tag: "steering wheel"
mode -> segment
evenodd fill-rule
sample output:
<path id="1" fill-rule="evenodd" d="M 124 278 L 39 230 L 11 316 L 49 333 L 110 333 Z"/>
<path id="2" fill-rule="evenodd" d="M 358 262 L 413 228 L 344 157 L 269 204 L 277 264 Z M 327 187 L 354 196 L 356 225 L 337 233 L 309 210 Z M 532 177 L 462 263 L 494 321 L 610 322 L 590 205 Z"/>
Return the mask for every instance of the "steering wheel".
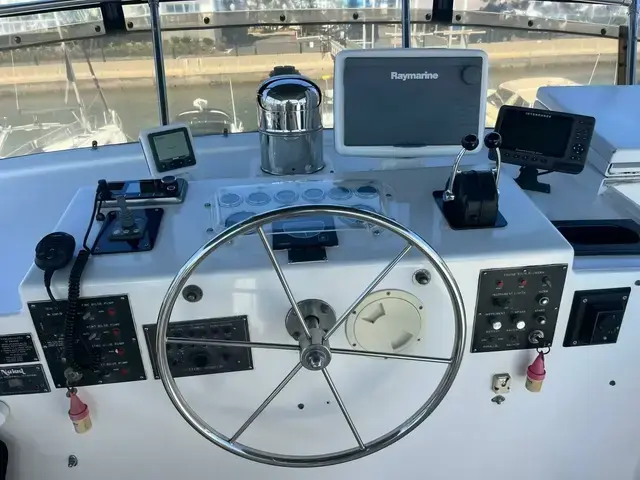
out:
<path id="1" fill-rule="evenodd" d="M 461 364 L 466 337 L 466 319 L 463 301 L 458 285 L 444 261 L 427 242 L 414 232 L 393 220 L 379 214 L 345 206 L 333 205 L 305 205 L 287 207 L 255 215 L 226 229 L 206 243 L 184 264 L 171 283 L 163 300 L 158 314 L 156 345 L 159 376 L 172 403 L 186 421 L 201 435 L 216 445 L 243 458 L 270 465 L 286 467 L 320 467 L 348 462 L 380 451 L 404 437 L 421 424 L 437 407 L 450 389 Z M 239 236 L 256 230 L 300 325 L 299 345 L 270 343 L 167 337 L 169 320 L 177 298 L 193 272 L 212 252 Z M 264 225 L 286 218 L 327 214 L 350 218 L 386 229 L 403 238 L 407 243 L 394 259 L 383 269 L 326 332 L 317 325 L 306 321 L 299 304 L 295 299 L 264 231 Z M 455 336 L 451 356 L 447 358 L 334 348 L 330 348 L 329 339 L 345 322 L 349 315 L 401 260 L 414 247 L 426 257 L 443 280 L 453 308 L 455 327 Z M 234 435 L 228 437 L 209 426 L 190 406 L 181 394 L 171 373 L 167 356 L 166 344 L 185 344 L 289 350 L 299 351 L 300 359 L 290 372 L 238 430 Z M 327 369 L 333 355 L 355 355 L 409 361 L 416 361 L 447 364 L 445 373 L 432 394 L 420 408 L 404 422 L 384 435 L 368 442 L 362 439 L 344 404 Z M 252 448 L 237 441 L 241 435 L 302 368 L 322 373 L 358 445 L 350 449 L 321 455 L 282 455 Z"/>

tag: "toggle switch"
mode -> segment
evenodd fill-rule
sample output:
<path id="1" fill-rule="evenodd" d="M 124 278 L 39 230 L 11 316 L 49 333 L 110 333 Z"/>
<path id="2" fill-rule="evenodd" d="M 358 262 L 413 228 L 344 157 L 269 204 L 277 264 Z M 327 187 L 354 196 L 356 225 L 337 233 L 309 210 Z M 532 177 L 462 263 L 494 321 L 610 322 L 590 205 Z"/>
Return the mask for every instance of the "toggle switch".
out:
<path id="1" fill-rule="evenodd" d="M 547 296 L 543 295 L 539 295 L 537 298 L 537 301 L 540 306 L 545 306 L 549 304 L 550 300 Z"/>
<path id="2" fill-rule="evenodd" d="M 511 321 L 514 327 L 519 330 L 523 330 L 526 326 L 526 322 L 521 318 L 520 318 L 519 314 L 512 314 L 511 317 Z"/>
<path id="3" fill-rule="evenodd" d="M 506 308 L 510 306 L 512 302 L 510 297 L 503 296 L 495 296 L 492 298 L 492 302 L 494 306 L 502 308 Z"/>
<path id="4" fill-rule="evenodd" d="M 493 330 L 500 330 L 502 326 L 502 323 L 494 316 L 489 316 L 488 319 L 490 325 Z"/>

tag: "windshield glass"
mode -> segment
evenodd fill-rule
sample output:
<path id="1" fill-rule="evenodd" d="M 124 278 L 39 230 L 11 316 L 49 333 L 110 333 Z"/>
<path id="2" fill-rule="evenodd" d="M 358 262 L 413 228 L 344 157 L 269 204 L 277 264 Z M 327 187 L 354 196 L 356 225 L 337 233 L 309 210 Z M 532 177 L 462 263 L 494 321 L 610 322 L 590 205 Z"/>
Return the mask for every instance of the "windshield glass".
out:
<path id="1" fill-rule="evenodd" d="M 163 57 L 166 79 L 169 121 L 189 124 L 194 135 L 233 134 L 257 130 L 256 89 L 276 65 L 292 65 L 316 82 L 323 91 L 322 117 L 325 128 L 333 127 L 333 56 L 343 48 L 397 48 L 401 47 L 400 0 L 196 0 L 160 3 Z M 123 5 L 125 30 L 107 30 L 99 7 L 0 17 L 0 158 L 65 149 L 124 143 L 137 140 L 139 131 L 159 124 L 159 119 L 149 7 L 144 4 Z M 533 2 L 493 0 L 455 0 L 452 24 L 431 23 L 431 1 L 412 0 L 411 42 L 413 47 L 478 48 L 488 53 L 490 69 L 486 124 L 492 127 L 502 104 L 531 106 L 539 86 L 611 84 L 617 83 L 618 33 L 627 20 L 627 8 L 620 6 L 551 2 Z M 0 8 L 14 2 L 0 0 Z"/>

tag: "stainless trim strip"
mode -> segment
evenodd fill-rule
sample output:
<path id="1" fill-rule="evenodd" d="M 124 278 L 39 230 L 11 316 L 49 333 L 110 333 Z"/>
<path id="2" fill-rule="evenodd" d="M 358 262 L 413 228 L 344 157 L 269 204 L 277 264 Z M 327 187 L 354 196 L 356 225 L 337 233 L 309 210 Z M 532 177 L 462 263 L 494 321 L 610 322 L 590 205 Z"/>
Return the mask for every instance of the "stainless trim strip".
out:
<path id="1" fill-rule="evenodd" d="M 337 23 L 401 23 L 401 9 L 391 8 L 360 8 L 356 9 L 340 8 L 332 8 L 330 9 L 301 9 L 258 11 L 210 12 L 201 12 L 197 14 L 173 15 L 163 15 L 163 31 L 188 30 L 260 25 L 324 24 Z M 127 11 L 125 10 L 128 31 L 144 31 L 150 29 L 149 17 L 145 15 L 126 15 Z M 417 19 L 424 19 L 426 14 L 431 13 L 431 9 L 413 9 L 412 16 Z M 171 17 L 170 23 L 165 17 Z"/>
<path id="2" fill-rule="evenodd" d="M 533 31 L 537 30 L 544 31 L 576 34 L 588 36 L 595 36 L 607 38 L 618 38 L 619 32 L 619 26 L 615 25 L 593 24 L 536 17 L 530 17 L 500 13 L 458 10 L 454 10 L 453 15 L 453 25 L 465 25 L 482 27 L 526 30 Z"/>
<path id="3" fill-rule="evenodd" d="M 4 4 L 0 5 L 0 17 L 28 14 L 36 14 L 45 11 L 53 11 L 60 10 L 77 9 L 89 7 L 99 7 L 102 2 L 98 0 L 41 0 L 43 1 L 8 4 Z"/>
<path id="4" fill-rule="evenodd" d="M 0 50 L 6 50 L 46 44 L 56 44 L 62 41 L 69 41 L 101 37 L 105 35 L 104 23 L 100 20 L 82 24 L 61 26 L 60 29 L 56 28 L 38 31 L 33 31 L 17 32 L 13 34 L 6 34 L 0 35 Z"/>

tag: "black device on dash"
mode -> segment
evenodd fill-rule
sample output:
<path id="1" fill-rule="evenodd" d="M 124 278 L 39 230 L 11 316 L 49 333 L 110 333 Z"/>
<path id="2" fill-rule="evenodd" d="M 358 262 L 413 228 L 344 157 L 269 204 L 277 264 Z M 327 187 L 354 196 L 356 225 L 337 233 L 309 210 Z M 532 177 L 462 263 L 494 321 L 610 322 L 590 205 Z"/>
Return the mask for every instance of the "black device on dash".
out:
<path id="1" fill-rule="evenodd" d="M 37 267 L 46 272 L 58 270 L 67 266 L 73 258 L 75 251 L 76 243 L 74 237 L 65 232 L 55 232 L 47 235 L 40 240 L 36 246 L 34 262 Z"/>
<path id="2" fill-rule="evenodd" d="M 466 152 L 476 150 L 479 145 L 479 139 L 474 133 L 461 138 L 461 149 L 454 163 L 451 175 L 444 189 L 433 192 L 434 199 L 452 229 L 459 230 L 483 228 L 498 228 L 506 226 L 506 221 L 499 211 L 499 192 L 498 187 L 500 166 L 499 162 L 491 170 L 460 170 L 460 163 Z M 501 138 L 497 132 L 489 132 L 484 139 L 485 147 L 491 152 L 500 150 Z"/>
<path id="3" fill-rule="evenodd" d="M 117 207 L 117 196 L 124 196 L 128 204 L 132 206 L 149 206 L 160 205 L 170 203 L 183 203 L 188 187 L 188 182 L 184 179 L 169 175 L 158 179 L 151 179 L 127 181 L 116 181 L 107 183 L 107 188 L 111 194 L 108 199 L 103 199 L 103 206 L 108 207 Z"/>
<path id="4" fill-rule="evenodd" d="M 502 163 L 517 165 L 521 166 L 520 175 L 516 180 L 521 188 L 546 193 L 550 192 L 550 185 L 538 182 L 538 169 L 569 174 L 579 174 L 584 168 L 595 125 L 595 118 L 562 112 L 503 105 L 499 111 L 495 129 L 502 136 L 501 157 Z"/>
<path id="5" fill-rule="evenodd" d="M 155 179 L 167 174 L 176 175 L 186 173 L 195 168 L 197 162 L 191 133 L 189 127 L 185 124 L 171 124 L 157 127 L 140 132 L 139 140 L 149 169 Z"/>

